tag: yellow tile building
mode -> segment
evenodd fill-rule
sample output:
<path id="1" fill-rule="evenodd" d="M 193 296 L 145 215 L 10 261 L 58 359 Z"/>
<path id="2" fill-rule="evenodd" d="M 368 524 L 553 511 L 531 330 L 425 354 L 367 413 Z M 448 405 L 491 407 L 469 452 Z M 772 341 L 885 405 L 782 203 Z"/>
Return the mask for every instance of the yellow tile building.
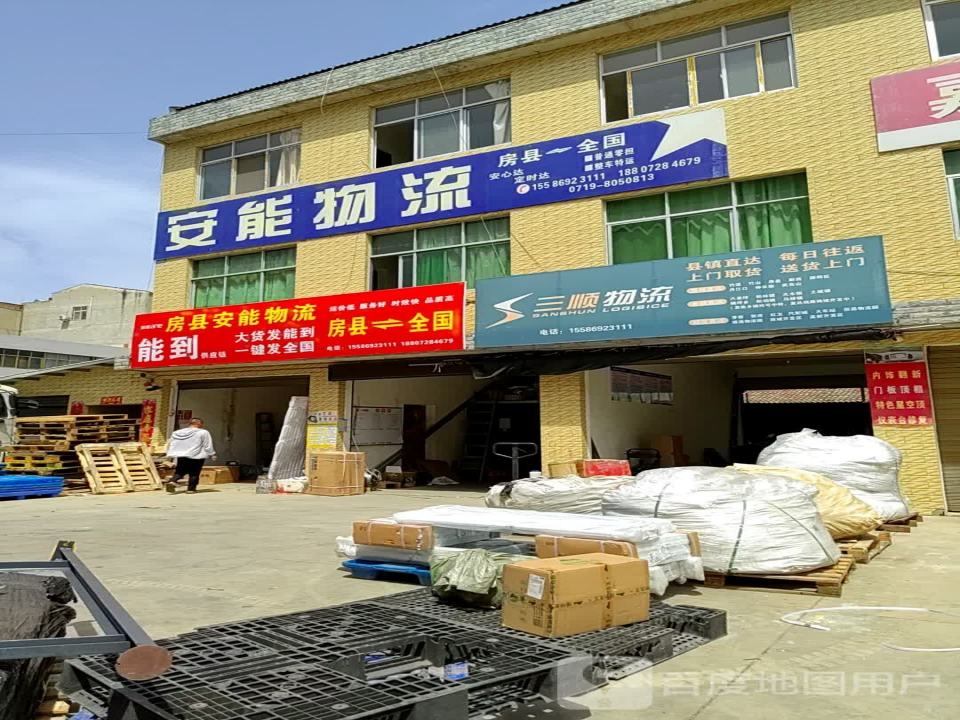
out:
<path id="1" fill-rule="evenodd" d="M 540 439 L 543 468 L 551 461 L 624 451 L 624 445 L 644 445 L 653 431 L 703 437 L 696 451 L 720 444 L 691 417 L 713 411 L 696 399 L 711 397 L 714 370 L 730 387 L 717 397 L 716 425 L 729 424 L 730 389 L 745 378 L 797 376 L 793 366 L 816 378 L 863 372 L 863 350 L 927 347 L 937 419 L 936 427 L 878 426 L 873 431 L 904 451 L 902 483 L 914 507 L 927 513 L 948 508 L 943 482 L 954 483 L 948 506 L 960 511 L 953 445 L 960 437 L 960 396 L 954 387 L 960 374 L 960 317 L 954 309 L 960 263 L 943 143 L 878 153 L 871 90 L 872 78 L 950 61 L 950 38 L 936 35 L 939 0 L 792 0 L 586 0 L 375 58 L 176 109 L 151 123 L 151 137 L 164 145 L 161 211 L 187 211 L 259 192 L 236 192 L 260 181 L 259 193 L 272 188 L 238 157 L 228 158 L 233 175 L 201 177 L 225 144 L 237 156 L 238 141 L 299 130 L 299 166 L 293 187 L 385 172 L 377 166 L 378 109 L 509 79 L 509 141 L 492 144 L 499 149 L 716 108 L 725 111 L 730 182 L 805 174 L 810 230 L 814 242 L 882 235 L 896 320 L 895 337 L 767 346 L 656 366 L 673 378 L 676 401 L 670 410 L 639 404 L 631 416 L 643 416 L 620 445 L 609 444 L 611 417 L 622 426 L 623 405 L 608 405 L 604 370 L 542 376 L 539 380 Z M 509 271 L 512 275 L 608 265 L 612 260 L 606 217 L 608 204 L 626 193 L 516 209 L 495 215 L 509 218 Z M 253 382 L 253 378 L 296 376 L 308 379 L 311 408 L 349 416 L 349 383 L 328 380 L 327 361 L 159 369 L 151 374 L 162 387 L 157 439 L 174 425 L 178 386 L 200 381 Z M 376 231 L 328 236 L 296 243 L 292 295 L 306 297 L 372 290 L 371 243 Z M 157 261 L 154 284 L 154 312 L 172 311 L 194 306 L 200 262 L 220 256 L 215 253 Z M 469 147 L 409 160 L 408 167 L 485 151 Z M 625 64 L 630 80 L 606 80 L 608 70 Z M 468 335 L 472 333 L 474 293 L 468 292 Z M 421 125 L 423 142 L 443 143 Z M 656 188 L 639 194 L 658 195 L 678 188 Z M 636 61 L 617 54 L 639 48 Z M 621 101 L 629 117 L 617 119 Z M 781 18 L 769 26 L 754 22 Z"/>

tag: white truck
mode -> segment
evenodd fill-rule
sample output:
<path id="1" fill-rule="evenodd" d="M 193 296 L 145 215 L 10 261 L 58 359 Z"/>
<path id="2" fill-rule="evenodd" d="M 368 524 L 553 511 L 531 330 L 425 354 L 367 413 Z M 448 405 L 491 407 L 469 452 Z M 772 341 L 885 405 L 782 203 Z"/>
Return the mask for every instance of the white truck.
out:
<path id="1" fill-rule="evenodd" d="M 18 394 L 18 390 L 13 387 L 0 384 L 0 449 L 5 445 L 14 444 L 15 423 L 16 411 L 16 403 L 15 399 Z"/>

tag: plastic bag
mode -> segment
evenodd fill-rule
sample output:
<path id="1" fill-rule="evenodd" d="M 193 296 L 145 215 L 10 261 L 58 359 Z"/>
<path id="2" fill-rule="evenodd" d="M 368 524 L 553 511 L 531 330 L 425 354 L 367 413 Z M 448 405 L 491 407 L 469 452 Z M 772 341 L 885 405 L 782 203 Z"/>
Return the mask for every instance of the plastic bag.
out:
<path id="1" fill-rule="evenodd" d="M 485 495 L 485 504 L 489 507 L 497 507 L 526 510 L 563 512 L 601 515 L 601 497 L 609 490 L 634 480 L 634 477 L 599 477 L 583 478 L 575 476 L 534 481 L 523 479 L 495 485 Z"/>
<path id="2" fill-rule="evenodd" d="M 823 475 L 809 471 L 792 468 L 782 468 L 753 465 L 734 464 L 734 468 L 740 471 L 757 474 L 775 474 L 812 485 L 818 490 L 815 500 L 826 528 L 834 539 L 855 538 L 876 529 L 883 520 L 871 506 L 855 497 L 849 489 L 832 481 Z"/>
<path id="3" fill-rule="evenodd" d="M 854 496 L 871 506 L 885 520 L 903 519 L 911 513 L 898 482 L 902 453 L 892 445 L 878 438 L 860 435 L 846 437 L 824 436 L 813 430 L 805 429 L 800 432 L 781 435 L 768 447 L 761 452 L 757 464 L 766 466 L 796 468 L 821 474 L 833 481 L 850 489 Z"/>
<path id="4" fill-rule="evenodd" d="M 502 574 L 504 566 L 529 558 L 477 549 L 471 549 L 456 553 L 439 552 L 431 560 L 431 576 L 433 593 L 443 600 L 452 604 L 488 608 L 500 608 L 502 601 Z"/>
<path id="5" fill-rule="evenodd" d="M 840 553 L 821 519 L 814 500 L 816 489 L 809 485 L 775 475 L 754 475 L 728 468 L 679 467 L 651 470 L 640 474 L 635 482 L 610 491 L 603 498 L 604 515 L 670 519 L 678 528 L 699 533 L 704 569 L 725 573 L 795 573 L 835 564 Z"/>
<path id="6" fill-rule="evenodd" d="M 307 478 L 302 476 L 297 478 L 281 479 L 276 481 L 277 491 L 285 493 L 303 493 L 307 486 Z"/>

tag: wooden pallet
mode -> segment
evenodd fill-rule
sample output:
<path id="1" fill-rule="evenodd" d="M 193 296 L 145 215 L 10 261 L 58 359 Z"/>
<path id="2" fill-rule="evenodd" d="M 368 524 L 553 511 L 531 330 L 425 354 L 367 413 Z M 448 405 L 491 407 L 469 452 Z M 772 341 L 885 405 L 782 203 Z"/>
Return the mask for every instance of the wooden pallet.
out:
<path id="1" fill-rule="evenodd" d="M 68 441 L 52 441 L 47 443 L 31 443 L 33 444 L 20 443 L 16 445 L 0 448 L 0 451 L 7 453 L 25 452 L 26 453 L 40 453 L 69 451 L 72 444 Z"/>
<path id="2" fill-rule="evenodd" d="M 860 564 L 866 564 L 892 544 L 892 535 L 888 532 L 883 530 L 872 533 L 868 533 L 856 539 L 836 541 L 843 555 L 850 557 Z"/>
<path id="3" fill-rule="evenodd" d="M 705 586 L 715 588 L 735 586 L 739 589 L 750 590 L 791 592 L 797 594 L 812 594 L 836 597 L 841 597 L 842 587 L 856 566 L 855 560 L 849 557 L 842 557 L 835 565 L 828 568 L 792 575 L 738 574 L 723 574 L 709 571 L 705 573 Z"/>
<path id="4" fill-rule="evenodd" d="M 896 532 L 907 533 L 911 532 L 911 528 L 915 527 L 924 521 L 923 516 L 918 513 L 914 513 L 904 519 L 888 521 L 882 524 L 879 529 L 888 532 Z"/>
<path id="5" fill-rule="evenodd" d="M 160 489 L 161 485 L 159 476 L 145 445 L 141 443 L 97 443 L 78 445 L 76 449 L 85 473 L 91 491 L 95 494 L 111 494 Z"/>
<path id="6" fill-rule="evenodd" d="M 135 441 L 139 433 L 139 421 L 120 414 L 114 415 L 54 416 L 24 418 L 17 421 L 17 433 L 22 444 L 52 444 L 115 441 Z"/>

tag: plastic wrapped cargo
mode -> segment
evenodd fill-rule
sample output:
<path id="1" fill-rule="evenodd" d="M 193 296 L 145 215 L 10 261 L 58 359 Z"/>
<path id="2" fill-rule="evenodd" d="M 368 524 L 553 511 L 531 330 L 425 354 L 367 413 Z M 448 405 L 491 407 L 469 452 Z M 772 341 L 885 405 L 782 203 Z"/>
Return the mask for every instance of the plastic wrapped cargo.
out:
<path id="1" fill-rule="evenodd" d="M 523 479 L 495 485 L 486 493 L 485 504 L 489 507 L 497 507 L 515 509 L 601 515 L 601 498 L 605 492 L 635 479 L 631 476 L 581 478 L 576 476 L 537 480 L 527 480 Z"/>
<path id="2" fill-rule="evenodd" d="M 903 519 L 911 513 L 899 485 L 901 452 L 889 443 L 871 436 L 823 436 L 814 430 L 805 429 L 800 432 L 781 435 L 768 447 L 761 452 L 757 464 L 765 466 L 795 468 L 818 473 L 847 488 L 859 499 L 871 506 L 884 520 Z"/>
<path id="3" fill-rule="evenodd" d="M 728 468 L 680 467 L 653 470 L 641 473 L 635 482 L 609 491 L 603 498 L 604 516 L 668 519 L 678 527 L 699 533 L 703 566 L 706 570 L 725 573 L 787 574 L 806 571 L 835 564 L 841 554 L 824 525 L 814 500 L 816 488 L 778 475 L 751 474 Z"/>
<path id="4" fill-rule="evenodd" d="M 435 528 L 450 528 L 470 531 L 536 535 L 543 534 L 602 539 L 624 540 L 644 545 L 654 544 L 664 533 L 673 533 L 675 529 L 673 523 L 666 519 L 647 519 L 609 517 L 564 513 L 448 505 L 450 506 L 433 506 L 416 510 L 398 512 L 392 516 L 397 522 L 430 525 Z"/>
<path id="5" fill-rule="evenodd" d="M 775 474 L 812 485 L 818 490 L 815 500 L 826 528 L 834 539 L 856 538 L 877 528 L 883 520 L 872 507 L 854 496 L 851 490 L 818 473 L 792 468 L 783 468 L 754 465 L 734 464 L 734 468 L 740 471 L 757 474 Z"/>

